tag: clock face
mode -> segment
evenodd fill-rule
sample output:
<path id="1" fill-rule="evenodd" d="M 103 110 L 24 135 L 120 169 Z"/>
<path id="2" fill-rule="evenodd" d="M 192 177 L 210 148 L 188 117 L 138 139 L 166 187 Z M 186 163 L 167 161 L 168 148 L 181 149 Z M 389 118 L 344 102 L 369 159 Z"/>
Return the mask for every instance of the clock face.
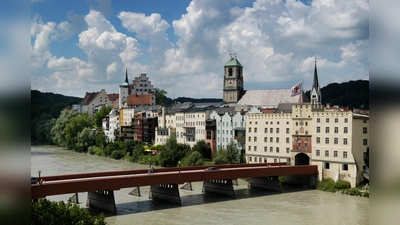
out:
<path id="1" fill-rule="evenodd" d="M 234 84 L 232 83 L 234 82 L 230 81 L 227 83 L 231 86 Z"/>

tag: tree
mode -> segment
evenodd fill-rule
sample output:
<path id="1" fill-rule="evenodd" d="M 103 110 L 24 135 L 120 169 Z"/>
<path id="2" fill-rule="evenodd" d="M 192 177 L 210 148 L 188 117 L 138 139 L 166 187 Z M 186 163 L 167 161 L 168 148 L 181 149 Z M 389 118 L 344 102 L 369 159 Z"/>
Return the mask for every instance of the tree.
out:
<path id="1" fill-rule="evenodd" d="M 86 209 L 80 208 L 77 204 L 72 204 L 69 200 L 66 204 L 64 201 L 58 202 L 53 202 L 45 198 L 41 198 L 38 202 L 31 202 L 31 224 L 39 224 L 37 225 L 46 224 L 56 224 L 73 225 L 77 224 L 100 225 L 106 225 L 104 214 L 102 213 L 96 217 L 92 217 Z"/>
<path id="2" fill-rule="evenodd" d="M 176 166 L 181 159 L 187 155 L 190 151 L 190 146 L 186 144 L 177 143 L 177 141 L 175 135 L 170 135 L 166 142 L 165 147 L 160 154 L 160 158 L 161 166 L 165 167 L 169 167 Z"/>
<path id="3" fill-rule="evenodd" d="M 101 148 L 105 148 L 106 146 L 107 137 L 106 136 L 104 133 L 101 133 L 97 135 L 96 138 L 96 146 L 100 147 Z"/>
<path id="4" fill-rule="evenodd" d="M 85 127 L 78 135 L 78 142 L 76 145 L 76 150 L 79 152 L 87 152 L 89 146 L 94 146 L 96 139 L 95 134 L 91 128 Z"/>
<path id="5" fill-rule="evenodd" d="M 196 151 L 200 153 L 202 157 L 207 159 L 211 159 L 211 150 L 208 146 L 206 142 L 204 140 L 200 140 L 193 146 L 192 151 Z"/>
<path id="6" fill-rule="evenodd" d="M 192 152 L 189 156 L 185 158 L 182 164 L 182 165 L 187 166 L 199 166 L 203 165 L 203 156 L 197 151 L 192 151 Z"/>
<path id="7" fill-rule="evenodd" d="M 105 116 L 109 114 L 112 109 L 112 107 L 110 106 L 102 106 L 100 110 L 99 111 L 95 113 L 94 118 L 94 122 L 96 127 L 102 127 L 102 121 Z"/>
<path id="8" fill-rule="evenodd" d="M 214 164 L 235 164 L 240 162 L 240 154 L 239 150 L 236 145 L 232 140 L 227 146 L 227 148 L 225 149 L 221 148 L 218 150 L 216 155 L 213 160 Z"/>
<path id="9" fill-rule="evenodd" d="M 154 88 L 155 90 L 156 103 L 157 105 L 161 105 L 163 106 L 165 105 L 166 97 L 167 99 L 166 95 L 167 93 L 164 89 Z"/>
<path id="10" fill-rule="evenodd" d="M 66 137 L 65 128 L 70 119 L 79 115 L 79 113 L 75 111 L 64 111 L 60 117 L 56 120 L 55 124 L 51 130 L 51 134 L 52 140 L 55 145 L 63 147 L 67 147 L 66 142 Z"/>
<path id="11" fill-rule="evenodd" d="M 213 160 L 213 163 L 216 164 L 229 164 L 227 154 L 227 150 L 222 148 L 219 148 Z"/>
<path id="12" fill-rule="evenodd" d="M 82 113 L 75 117 L 72 117 L 65 127 L 65 136 L 66 146 L 67 148 L 77 150 L 76 145 L 78 142 L 78 134 L 85 128 L 92 128 L 93 126 L 93 120 L 89 117 L 88 113 Z"/>

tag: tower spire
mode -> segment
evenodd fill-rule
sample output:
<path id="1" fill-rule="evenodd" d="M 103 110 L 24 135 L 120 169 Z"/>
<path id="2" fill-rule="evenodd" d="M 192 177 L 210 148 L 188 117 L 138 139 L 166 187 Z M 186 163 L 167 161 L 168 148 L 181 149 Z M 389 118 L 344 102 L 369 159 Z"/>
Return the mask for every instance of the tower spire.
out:
<path id="1" fill-rule="evenodd" d="M 315 67 L 314 74 L 313 85 L 312 87 L 316 89 L 320 88 L 319 87 L 318 76 L 317 71 L 316 60 L 317 62 L 317 57 L 313 58 L 315 59 Z"/>
<path id="2" fill-rule="evenodd" d="M 128 79 L 127 66 L 126 68 L 126 74 L 125 81 L 128 85 L 129 83 L 128 84 Z"/>
<path id="3" fill-rule="evenodd" d="M 314 104 L 321 104 L 322 100 L 321 94 L 321 90 L 319 85 L 318 78 L 316 62 L 317 62 L 317 57 L 314 57 L 315 61 L 314 77 L 313 82 L 312 88 L 311 91 L 311 102 Z"/>

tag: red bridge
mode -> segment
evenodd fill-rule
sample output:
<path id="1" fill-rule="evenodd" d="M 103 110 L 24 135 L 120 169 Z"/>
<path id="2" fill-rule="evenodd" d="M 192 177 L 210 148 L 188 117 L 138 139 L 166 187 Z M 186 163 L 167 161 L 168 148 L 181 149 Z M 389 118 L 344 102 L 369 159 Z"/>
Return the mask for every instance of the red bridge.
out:
<path id="1" fill-rule="evenodd" d="M 316 184 L 316 178 L 318 170 L 316 165 L 309 165 L 289 166 L 284 163 L 258 163 L 256 164 L 235 164 L 217 165 L 218 170 L 205 170 L 208 166 L 201 166 L 165 168 L 159 168 L 155 169 L 154 173 L 148 174 L 147 169 L 119 171 L 72 174 L 40 177 L 41 183 L 37 184 L 31 185 L 31 198 L 35 200 L 53 195 L 83 192 L 88 192 L 89 207 L 93 207 L 102 209 L 116 213 L 113 191 L 123 188 L 146 186 L 151 186 L 149 198 L 153 199 L 157 198 L 174 202 L 181 204 L 179 195 L 178 184 L 182 184 L 190 182 L 204 181 L 203 188 L 203 192 L 208 193 L 216 193 L 226 195 L 235 198 L 235 194 L 233 190 L 232 181 L 241 178 L 250 178 L 248 186 L 276 190 L 280 191 L 280 184 L 277 176 L 285 175 L 294 178 L 293 181 L 299 181 L 306 185 L 313 186 Z"/>

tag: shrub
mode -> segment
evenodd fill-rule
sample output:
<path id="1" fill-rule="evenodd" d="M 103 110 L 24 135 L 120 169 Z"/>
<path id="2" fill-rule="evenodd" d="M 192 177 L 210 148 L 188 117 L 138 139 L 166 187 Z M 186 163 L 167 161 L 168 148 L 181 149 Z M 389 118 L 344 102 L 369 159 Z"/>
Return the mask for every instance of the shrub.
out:
<path id="1" fill-rule="evenodd" d="M 124 157 L 123 151 L 121 150 L 115 150 L 111 153 L 110 158 L 116 159 L 120 159 Z"/>
<path id="2" fill-rule="evenodd" d="M 335 184 L 334 180 L 330 178 L 325 178 L 327 179 L 323 179 L 317 183 L 317 189 L 319 190 L 333 192 L 335 191 Z"/>
<path id="3" fill-rule="evenodd" d="M 352 188 L 345 191 L 347 192 L 344 193 L 354 196 L 362 195 L 362 193 L 356 188 Z"/>
<path id="4" fill-rule="evenodd" d="M 340 180 L 336 182 L 334 186 L 334 188 L 340 190 L 347 189 L 351 188 L 351 186 L 350 182 L 346 181 L 342 181 Z"/>

